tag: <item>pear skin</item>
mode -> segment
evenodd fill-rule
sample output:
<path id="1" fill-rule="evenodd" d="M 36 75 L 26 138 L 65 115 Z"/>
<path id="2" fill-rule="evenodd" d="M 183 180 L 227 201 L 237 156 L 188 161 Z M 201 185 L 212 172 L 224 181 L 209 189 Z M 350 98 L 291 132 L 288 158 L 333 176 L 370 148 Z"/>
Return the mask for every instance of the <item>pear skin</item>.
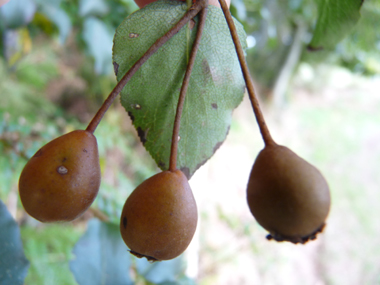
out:
<path id="1" fill-rule="evenodd" d="M 90 132 L 82 130 L 76 130 L 55 139 L 43 146 L 26 164 L 20 176 L 19 183 L 19 192 L 22 203 L 27 213 L 36 219 L 42 222 L 53 222 L 70 221 L 75 219 L 88 209 L 96 197 L 99 189 L 101 176 L 97 143 L 95 136 Z"/>
<path id="2" fill-rule="evenodd" d="M 329 212 L 330 206 L 330 193 L 329 186 L 319 170 L 286 147 L 274 144 L 265 147 L 258 155 L 251 171 L 247 189 L 247 200 L 251 212 L 259 224 L 271 233 L 271 237 L 279 241 L 286 240 L 296 243 L 300 242 L 303 243 L 310 239 L 314 239 L 316 234 L 322 230 Z"/>
<path id="3" fill-rule="evenodd" d="M 164 171 L 153 176 L 141 183 L 131 194 L 126 201 L 122 211 L 120 226 L 121 235 L 126 244 L 130 248 L 131 253 L 139 257 L 145 257 L 151 261 L 156 261 L 173 259 L 185 251 L 192 239 L 196 229 L 197 223 L 197 207 L 190 187 L 187 178 L 179 169 L 175 171 Z"/>

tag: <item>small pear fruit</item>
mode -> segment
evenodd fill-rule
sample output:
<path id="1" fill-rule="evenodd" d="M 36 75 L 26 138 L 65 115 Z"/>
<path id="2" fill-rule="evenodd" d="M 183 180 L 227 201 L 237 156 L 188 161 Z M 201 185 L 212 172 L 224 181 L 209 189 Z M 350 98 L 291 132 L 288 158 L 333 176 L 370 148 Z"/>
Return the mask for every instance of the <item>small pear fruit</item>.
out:
<path id="1" fill-rule="evenodd" d="M 95 136 L 90 132 L 83 130 L 76 130 L 55 139 L 43 146 L 26 164 L 20 176 L 19 183 L 19 192 L 22 203 L 27 213 L 36 219 L 42 222 L 52 222 L 69 221 L 73 220 L 82 214 L 92 203 L 97 195 L 99 189 L 101 176 L 97 143 Z"/>
<path id="2" fill-rule="evenodd" d="M 329 212 L 330 206 L 330 192 L 327 182 L 318 169 L 301 158 L 288 148 L 275 144 L 270 144 L 263 149 L 257 157 L 250 174 L 247 190 L 247 200 L 251 212 L 259 224 L 271 233 L 268 238 L 273 238 L 278 241 L 286 240 L 295 243 L 303 243 L 311 239 L 315 239 L 316 234 L 322 230 Z"/>
<path id="3" fill-rule="evenodd" d="M 120 227 L 121 235 L 125 243 L 130 249 L 131 253 L 139 257 L 145 257 L 151 261 L 157 261 L 173 259 L 185 251 L 192 239 L 196 229 L 197 223 L 197 208 L 192 191 L 189 185 L 186 176 L 178 169 L 174 171 L 164 171 L 153 176 L 141 183 L 131 194 L 126 201 L 121 214 Z"/>

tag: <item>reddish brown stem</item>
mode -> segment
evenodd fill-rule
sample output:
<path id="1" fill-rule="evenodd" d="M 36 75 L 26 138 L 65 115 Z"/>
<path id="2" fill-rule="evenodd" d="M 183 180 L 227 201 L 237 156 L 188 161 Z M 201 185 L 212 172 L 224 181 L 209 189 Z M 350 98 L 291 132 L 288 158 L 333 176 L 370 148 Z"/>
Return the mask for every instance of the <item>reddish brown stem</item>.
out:
<path id="1" fill-rule="evenodd" d="M 193 68 L 197 52 L 198 51 L 203 32 L 207 14 L 207 5 L 200 11 L 199 18 L 199 23 L 196 36 L 190 55 L 182 85 L 179 97 L 174 123 L 172 139 L 171 150 L 169 165 L 169 170 L 174 172 L 177 168 L 176 166 L 177 160 L 178 144 L 179 138 L 180 122 L 184 104 L 187 91 L 190 80 L 191 73 Z"/>
<path id="2" fill-rule="evenodd" d="M 231 36 L 233 40 L 238 57 L 239 60 L 249 96 L 259 128 L 263 139 L 266 146 L 271 145 L 275 143 L 271 136 L 263 115 L 261 111 L 257 97 L 255 93 L 253 82 L 250 76 L 249 70 L 245 59 L 244 52 L 240 43 L 236 28 L 230 12 L 225 1 L 223 0 L 219 0 L 222 9 L 228 25 L 230 30 Z"/>
<path id="3" fill-rule="evenodd" d="M 177 33 L 178 33 L 181 28 L 199 13 L 199 11 L 203 8 L 204 4 L 200 2 L 196 2 L 187 12 L 177 23 L 174 27 L 170 29 L 167 33 L 156 41 L 145 53 L 128 71 L 117 84 L 111 92 L 91 121 L 85 130 L 93 133 L 97 127 L 104 115 L 111 105 L 116 97 L 122 90 L 127 83 L 139 68 L 163 45 Z"/>

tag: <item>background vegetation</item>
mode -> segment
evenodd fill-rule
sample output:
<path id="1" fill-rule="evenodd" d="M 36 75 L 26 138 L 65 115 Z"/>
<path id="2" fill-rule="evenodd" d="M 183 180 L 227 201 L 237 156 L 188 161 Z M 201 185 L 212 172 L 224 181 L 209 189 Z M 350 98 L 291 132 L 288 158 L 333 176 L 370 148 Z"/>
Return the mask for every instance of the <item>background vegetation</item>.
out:
<path id="1" fill-rule="evenodd" d="M 4 257 L 15 252 L 0 251 L 0 284 L 9 284 L 212 284 L 380 284 L 379 226 L 376 218 L 380 213 L 377 203 L 379 199 L 380 118 L 379 113 L 380 33 L 379 29 L 380 5 L 377 0 L 366 0 L 362 7 L 360 20 L 336 46 L 315 50 L 310 45 L 320 3 L 309 0 L 233 0 L 231 10 L 236 18 L 243 24 L 248 35 L 247 57 L 253 77 L 261 95 L 265 114 L 275 139 L 282 144 L 289 146 L 306 159 L 319 167 L 326 176 L 332 191 L 333 204 L 326 231 L 316 241 L 303 246 L 265 241 L 265 233 L 252 218 L 245 201 L 245 187 L 251 166 L 262 145 L 249 103 L 246 99 L 235 112 L 229 136 L 213 158 L 194 175 L 190 182 L 200 210 L 200 225 L 191 246 L 183 256 L 172 261 L 154 264 L 131 257 L 119 237 L 117 228 L 121 208 L 127 196 L 140 182 L 159 170 L 141 145 L 127 115 L 117 101 L 96 130 L 101 161 L 102 183 L 96 203 L 78 220 L 68 224 L 44 225 L 29 217 L 23 210 L 18 197 L 17 181 L 24 164 L 41 146 L 54 138 L 77 128 L 84 128 L 116 82 L 112 69 L 112 40 L 115 29 L 127 15 L 138 8 L 131 0 L 54 0 L 12 0 L 0 9 L 0 201 L 0 226 L 11 231 L 0 231 L 0 243 L 8 232 L 14 240 L 21 239 L 22 243 L 14 248 L 25 252 L 16 259 L 22 264 L 10 282 L 4 269 Z"/>

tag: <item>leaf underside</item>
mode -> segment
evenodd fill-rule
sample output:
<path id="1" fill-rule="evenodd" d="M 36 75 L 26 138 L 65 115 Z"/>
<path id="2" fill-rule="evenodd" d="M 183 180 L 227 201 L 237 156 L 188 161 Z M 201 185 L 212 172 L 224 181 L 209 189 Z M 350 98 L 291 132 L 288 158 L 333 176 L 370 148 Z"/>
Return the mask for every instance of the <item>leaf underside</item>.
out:
<path id="1" fill-rule="evenodd" d="M 360 19 L 360 9 L 364 0 L 318 0 L 318 18 L 312 40 L 308 46 L 308 50 L 315 51 L 326 49 L 333 49 L 339 41 L 343 39 L 353 28 Z"/>
<path id="2" fill-rule="evenodd" d="M 200 46 L 192 73 L 181 120 L 178 151 L 177 166 L 190 178 L 198 168 L 206 162 L 215 152 L 225 139 L 229 129 L 232 112 L 241 102 L 244 94 L 245 85 L 235 49 L 223 14 L 220 8 L 209 6 L 207 18 Z M 170 149 L 173 125 L 179 94 L 186 68 L 188 55 L 195 37 L 197 29 L 198 17 L 195 17 L 195 25 L 190 31 L 190 38 L 187 37 L 188 27 L 183 28 L 151 57 L 136 73 L 121 93 L 121 102 L 130 116 L 143 144 L 162 170 L 167 170 L 169 166 Z M 118 81 L 159 37 L 163 36 L 186 13 L 187 5 L 181 2 L 160 0 L 137 11 L 126 18 L 118 28 L 114 38 L 113 59 L 116 74 Z M 242 46 L 246 49 L 246 35 L 241 25 L 235 21 Z"/>

